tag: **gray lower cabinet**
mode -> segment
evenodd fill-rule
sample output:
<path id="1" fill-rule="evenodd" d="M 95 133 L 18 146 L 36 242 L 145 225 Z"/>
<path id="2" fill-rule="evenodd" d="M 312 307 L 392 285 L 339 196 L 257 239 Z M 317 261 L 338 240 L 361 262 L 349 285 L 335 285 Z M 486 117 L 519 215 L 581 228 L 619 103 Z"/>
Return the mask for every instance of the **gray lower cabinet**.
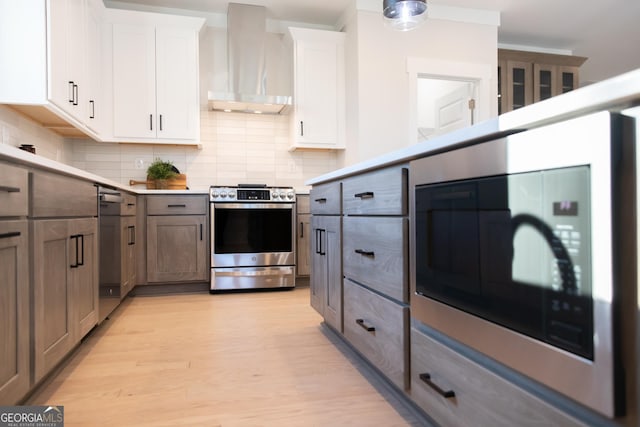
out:
<path id="1" fill-rule="evenodd" d="M 484 427 L 507 426 L 559 426 L 568 427 L 585 425 L 520 388 L 433 338 L 420 330 L 414 325 L 411 329 L 411 398 L 441 426 L 471 426 Z"/>
<path id="2" fill-rule="evenodd" d="M 312 307 L 322 315 L 327 323 L 340 332 L 343 330 L 342 319 L 342 253 L 341 216 L 318 216 L 314 215 L 311 219 L 311 245 L 312 253 L 310 289 Z"/>
<path id="3" fill-rule="evenodd" d="M 208 277 L 207 250 L 208 223 L 206 214 L 200 215 L 183 215 L 147 216 L 147 283 L 154 283 L 196 281 L 207 281 Z"/>
<path id="4" fill-rule="evenodd" d="M 97 218 L 32 220 L 33 282 L 34 381 L 38 383 L 98 322 L 98 229 Z"/>
<path id="5" fill-rule="evenodd" d="M 296 243 L 296 276 L 310 276 L 310 264 L 311 260 L 310 255 L 311 241 L 310 237 L 311 233 L 310 206 L 309 199 L 309 195 L 303 194 L 299 194 L 296 198 L 296 228 L 297 234 Z"/>
<path id="6" fill-rule="evenodd" d="M 409 221 L 407 217 L 407 169 L 402 166 L 396 166 L 343 179 L 343 246 L 344 296 L 344 336 L 356 349 L 401 390 L 409 389 L 409 357 L 408 242 Z"/>
<path id="7" fill-rule="evenodd" d="M 30 204 L 30 227 L 32 274 L 33 382 L 37 383 L 67 355 L 98 322 L 99 312 L 98 220 L 97 215 L 98 202 L 96 186 L 92 183 L 69 177 L 41 171 L 33 171 L 31 175 Z"/>
<path id="8" fill-rule="evenodd" d="M 27 220 L 9 221 L 0 221 L 0 344 L 0 388 L 0 405 L 11 405 L 16 403 L 28 392 L 30 385 L 30 333 L 29 321 L 30 313 L 29 290 L 28 235 Z"/>
<path id="9" fill-rule="evenodd" d="M 297 276 L 309 276 L 311 267 L 310 268 L 311 260 L 310 252 L 311 246 L 311 214 L 297 214 L 297 236 L 296 259 Z"/>
<path id="10" fill-rule="evenodd" d="M 128 294 L 135 285 L 136 279 L 136 218 L 132 216 L 103 216 L 100 220 L 101 235 L 100 246 L 100 292 L 113 295 L 122 299 Z"/>
<path id="11" fill-rule="evenodd" d="M 345 278 L 344 285 L 344 336 L 349 342 L 396 385 L 403 390 L 408 388 L 409 359 L 408 344 L 409 306 L 397 304 L 391 300 Z"/>

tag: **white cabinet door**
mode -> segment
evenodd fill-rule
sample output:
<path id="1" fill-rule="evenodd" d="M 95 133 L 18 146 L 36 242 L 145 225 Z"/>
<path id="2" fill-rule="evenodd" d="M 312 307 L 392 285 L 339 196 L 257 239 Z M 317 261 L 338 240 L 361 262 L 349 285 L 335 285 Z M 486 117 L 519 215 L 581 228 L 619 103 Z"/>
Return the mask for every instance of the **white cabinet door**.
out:
<path id="1" fill-rule="evenodd" d="M 86 90 L 82 92 L 81 102 L 85 103 L 85 110 L 84 123 L 96 133 L 101 133 L 105 112 L 101 86 L 102 82 L 101 50 L 102 48 L 102 9 L 97 0 L 92 0 L 87 4 L 86 37 L 86 43 L 85 50 L 87 58 L 86 67 Z"/>
<path id="2" fill-rule="evenodd" d="M 68 112 L 72 110 L 69 104 L 73 102 L 73 83 L 69 83 L 69 78 L 67 75 L 67 57 L 68 51 L 66 34 L 67 30 L 68 4 L 67 0 L 61 0 L 59 1 L 49 1 L 47 7 L 48 20 L 49 24 L 47 29 L 49 79 L 48 92 L 48 98 L 59 107 Z"/>
<path id="3" fill-rule="evenodd" d="M 155 28 L 151 26 L 126 24 L 113 24 L 113 111 L 114 137 L 152 138 L 156 136 L 155 116 L 156 112 L 155 81 Z"/>
<path id="4" fill-rule="evenodd" d="M 114 137 L 119 138 L 146 138 L 156 140 L 196 140 L 198 136 L 198 118 L 199 110 L 197 78 L 197 35 L 195 31 L 179 29 L 116 23 L 113 27 L 113 91 Z"/>
<path id="5" fill-rule="evenodd" d="M 197 43 L 196 34 L 192 31 L 177 29 L 162 29 L 158 27 L 156 31 L 156 78 L 157 134 L 159 138 L 184 139 L 197 139 L 197 118 L 199 111 L 197 77 Z"/>
<path id="6" fill-rule="evenodd" d="M 60 108 L 79 120 L 84 120 L 84 104 L 80 100 L 81 92 L 87 89 L 84 82 L 85 66 L 85 0 L 51 0 L 47 3 L 49 19 L 48 33 L 49 65 L 49 100 Z"/>
<path id="7" fill-rule="evenodd" d="M 344 34 L 339 32 L 290 28 L 294 46 L 294 97 L 293 134 L 294 148 L 330 148 L 337 149 L 344 148 L 345 117 L 344 100 Z"/>

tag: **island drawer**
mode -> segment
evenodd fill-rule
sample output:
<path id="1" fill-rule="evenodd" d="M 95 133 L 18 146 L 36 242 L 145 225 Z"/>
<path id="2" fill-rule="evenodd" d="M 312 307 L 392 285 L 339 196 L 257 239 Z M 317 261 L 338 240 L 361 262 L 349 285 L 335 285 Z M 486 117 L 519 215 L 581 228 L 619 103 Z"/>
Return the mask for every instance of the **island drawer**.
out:
<path id="1" fill-rule="evenodd" d="M 202 195 L 150 195 L 146 197 L 147 211 L 147 215 L 206 215 L 208 207 L 208 198 Z"/>
<path id="2" fill-rule="evenodd" d="M 0 217 L 24 216 L 28 216 L 28 170 L 4 164 L 1 164 L 0 173 Z"/>
<path id="3" fill-rule="evenodd" d="M 337 181 L 336 182 L 326 183 L 327 184 L 314 185 L 310 192 L 310 209 L 312 214 L 337 215 L 341 215 L 341 204 L 342 200 L 341 191 L 341 183 Z"/>
<path id="4" fill-rule="evenodd" d="M 348 215 L 406 215 L 408 210 L 407 201 L 407 181 L 408 173 L 406 167 L 397 166 L 367 173 L 343 180 L 343 205 L 344 213 Z"/>
<path id="5" fill-rule="evenodd" d="M 396 303 L 365 288 L 345 278 L 344 283 L 344 334 L 346 339 L 365 357 L 396 385 L 401 389 L 406 389 L 408 385 L 408 330 L 409 310 L 408 306 Z"/>
<path id="6" fill-rule="evenodd" d="M 348 217 L 343 217 L 343 272 L 346 277 L 376 290 L 398 301 L 408 303 L 408 219 L 401 217 Z"/>
<path id="7" fill-rule="evenodd" d="M 469 359 L 419 330 L 419 322 L 413 321 L 411 332 L 411 398 L 440 425 L 471 425 L 480 427 L 509 426 L 585 426 L 581 422 L 563 413 L 484 367 Z"/>

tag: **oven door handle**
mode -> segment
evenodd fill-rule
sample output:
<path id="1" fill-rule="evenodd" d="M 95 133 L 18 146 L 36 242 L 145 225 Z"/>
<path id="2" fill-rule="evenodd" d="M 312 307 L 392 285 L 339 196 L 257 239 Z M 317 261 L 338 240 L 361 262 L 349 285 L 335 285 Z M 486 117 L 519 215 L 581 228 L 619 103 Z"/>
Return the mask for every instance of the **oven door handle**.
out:
<path id="1" fill-rule="evenodd" d="M 293 209 L 294 205 L 290 203 L 222 203 L 212 202 L 214 208 L 217 209 L 285 209 L 283 210 L 289 209 L 289 210 Z"/>

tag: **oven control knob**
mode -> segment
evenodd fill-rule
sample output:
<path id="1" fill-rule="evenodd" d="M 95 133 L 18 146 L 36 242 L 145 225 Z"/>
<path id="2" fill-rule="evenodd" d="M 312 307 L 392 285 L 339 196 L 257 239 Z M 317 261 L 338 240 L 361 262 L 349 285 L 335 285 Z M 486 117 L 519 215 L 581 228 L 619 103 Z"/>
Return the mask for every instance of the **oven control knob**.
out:
<path id="1" fill-rule="evenodd" d="M 284 200 L 286 197 L 286 196 L 285 192 L 280 192 L 279 195 L 280 199 Z"/>
<path id="2" fill-rule="evenodd" d="M 216 198 L 220 197 L 219 196 L 219 194 L 217 190 L 213 190 L 211 193 L 211 197 Z"/>
<path id="3" fill-rule="evenodd" d="M 289 192 L 287 193 L 287 197 L 289 200 L 293 200 L 294 196 L 294 193 L 293 192 Z"/>
<path id="4" fill-rule="evenodd" d="M 228 193 L 228 197 L 232 199 L 235 198 L 236 195 L 234 191 L 229 191 Z"/>
<path id="5" fill-rule="evenodd" d="M 277 191 L 273 191 L 272 196 L 273 199 L 277 199 L 278 197 L 278 193 Z"/>
<path id="6" fill-rule="evenodd" d="M 222 198 L 226 198 L 227 196 L 227 195 L 226 191 L 221 191 L 220 193 L 220 197 Z"/>

